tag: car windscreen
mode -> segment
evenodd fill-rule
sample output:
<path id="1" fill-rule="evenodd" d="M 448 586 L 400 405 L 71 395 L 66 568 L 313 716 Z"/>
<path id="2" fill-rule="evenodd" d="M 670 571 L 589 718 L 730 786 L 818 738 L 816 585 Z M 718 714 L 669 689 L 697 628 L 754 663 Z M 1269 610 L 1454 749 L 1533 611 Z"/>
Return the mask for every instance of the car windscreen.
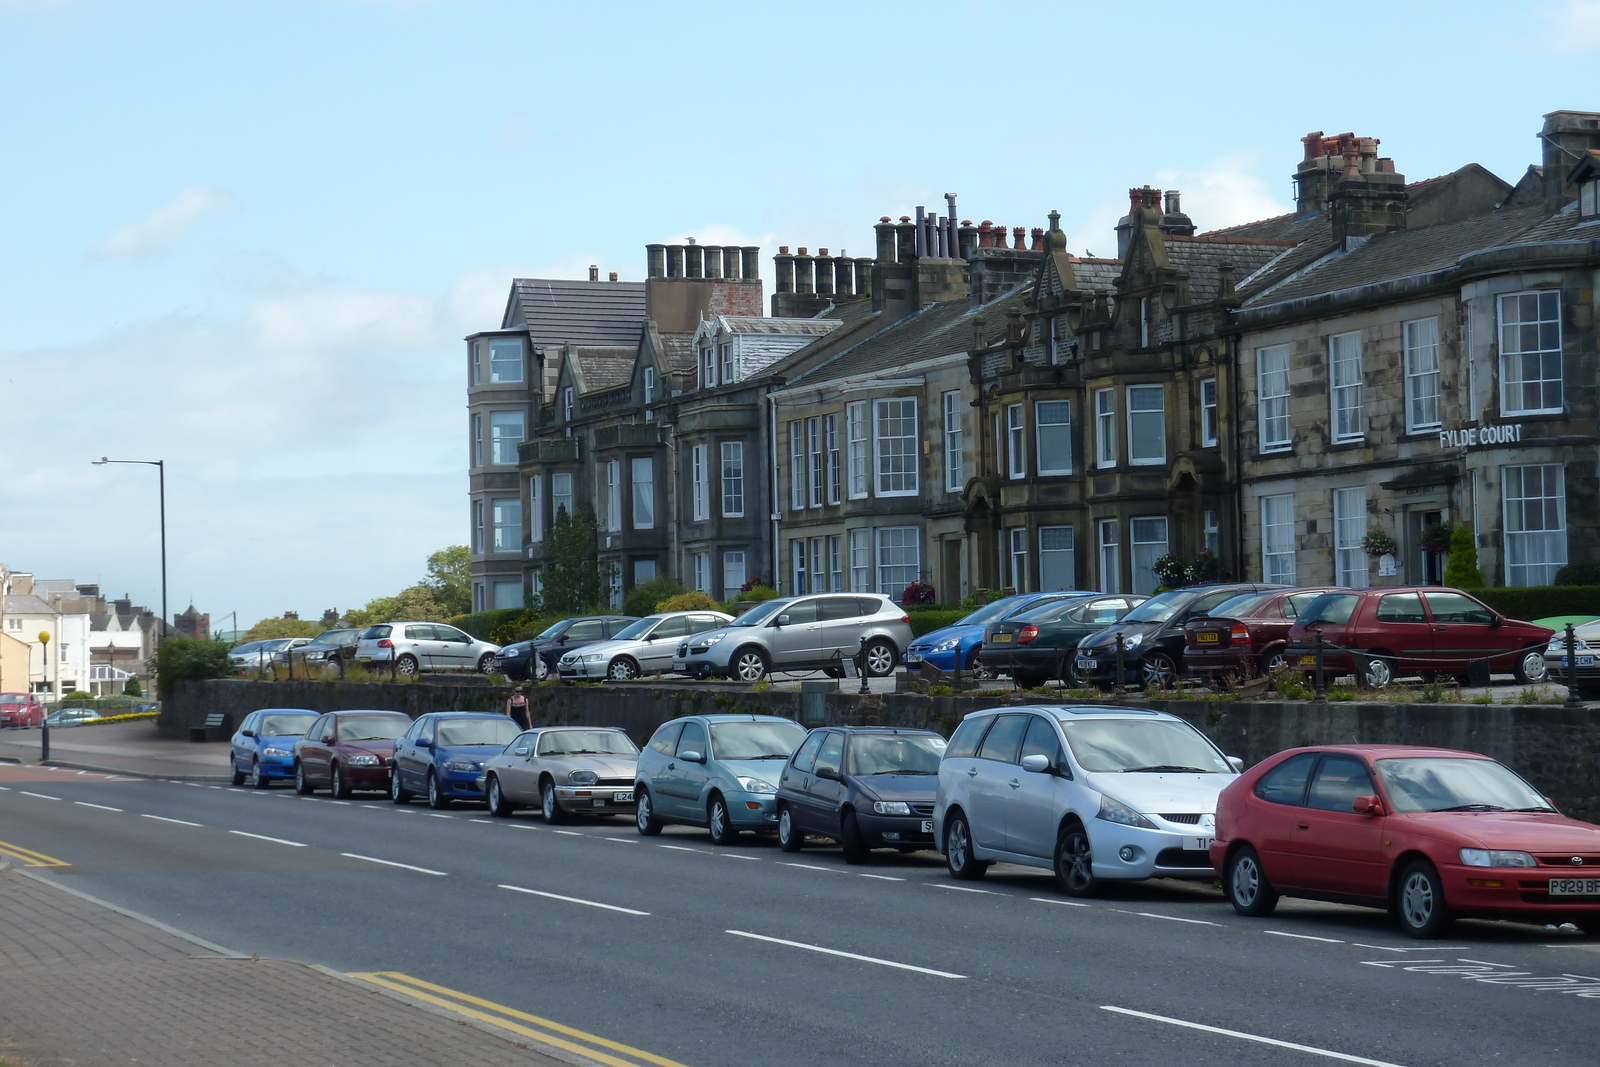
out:
<path id="1" fill-rule="evenodd" d="M 337 735 L 339 742 L 346 742 L 370 740 L 394 740 L 410 726 L 410 720 L 403 716 L 351 716 L 339 719 Z"/>
<path id="2" fill-rule="evenodd" d="M 791 602 L 774 600 L 760 603 L 746 610 L 727 625 L 732 626 L 755 626 L 763 623 L 786 607 Z"/>
<path id="3" fill-rule="evenodd" d="M 1377 773 L 1395 810 L 1406 813 L 1448 811 L 1549 811 L 1554 809 L 1527 782 L 1504 766 L 1492 760 L 1454 757 L 1379 758 L 1376 762 Z"/>
<path id="4" fill-rule="evenodd" d="M 613 635 L 613 640 L 640 639 L 662 620 L 663 616 L 653 615 L 635 621 Z"/>
<path id="5" fill-rule="evenodd" d="M 28 694 L 16 693 L 0 693 L 0 703 L 4 703 L 8 704 L 15 703 L 27 703 L 29 699 Z"/>
<path id="6" fill-rule="evenodd" d="M 754 721 L 713 723 L 711 727 L 714 757 L 721 760 L 787 759 L 804 739 L 807 731 L 794 722 Z"/>
<path id="7" fill-rule="evenodd" d="M 1230 598 L 1210 609 L 1209 614 L 1215 617 L 1234 617 L 1247 616 L 1273 594 L 1269 593 L 1245 593 Z"/>
<path id="8" fill-rule="evenodd" d="M 1001 619 L 1024 603 L 1023 598 L 1015 597 L 1005 597 L 979 608 L 959 620 L 955 625 L 981 625 Z"/>
<path id="9" fill-rule="evenodd" d="M 258 735 L 264 737 L 280 737 L 301 736 L 316 716 L 312 715 L 281 714 L 264 716 L 257 730 Z"/>
<path id="10" fill-rule="evenodd" d="M 635 756 L 639 750 L 627 736 L 618 730 L 592 730 L 573 729 L 548 731 L 540 735 L 537 752 L 539 756 L 554 757 L 581 755 L 604 755 Z"/>
<path id="11" fill-rule="evenodd" d="M 1170 619 L 1195 598 L 1196 594 L 1191 590 L 1172 590 L 1156 596 L 1139 605 L 1127 614 L 1122 621 L 1126 623 L 1139 622 L 1162 623 Z"/>
<path id="12" fill-rule="evenodd" d="M 1032 623 L 1057 621 L 1069 612 L 1082 605 L 1083 597 L 1069 597 L 1031 607 L 1010 617 L 1010 619 L 1020 622 Z"/>
<path id="13" fill-rule="evenodd" d="M 1233 773 L 1233 769 L 1209 741 L 1186 723 L 1167 719 L 1086 718 L 1062 720 L 1063 729 L 1074 756 L 1086 772 L 1109 772 Z"/>
<path id="14" fill-rule="evenodd" d="M 1340 625 L 1348 623 L 1360 599 L 1357 594 L 1325 594 L 1310 603 L 1297 621 L 1297 625 L 1308 626 L 1317 623 L 1325 623 Z"/>
<path id="15" fill-rule="evenodd" d="M 857 735 L 849 740 L 847 763 L 849 773 L 856 775 L 902 774 L 919 775 L 936 775 L 946 746 L 944 738 L 928 735 Z"/>
<path id="16" fill-rule="evenodd" d="M 438 721 L 436 743 L 443 747 L 481 745 L 505 746 L 521 732 L 519 724 L 505 716 L 492 716 L 480 719 L 446 720 Z"/>
<path id="17" fill-rule="evenodd" d="M 254 641 L 237 646 L 231 650 L 233 654 L 237 654 L 253 652 L 261 648 L 264 642 L 258 641 Z"/>
<path id="18" fill-rule="evenodd" d="M 533 640 L 553 638 L 559 633 L 564 625 L 566 625 L 567 620 L 562 620 L 553 624 L 536 636 Z"/>

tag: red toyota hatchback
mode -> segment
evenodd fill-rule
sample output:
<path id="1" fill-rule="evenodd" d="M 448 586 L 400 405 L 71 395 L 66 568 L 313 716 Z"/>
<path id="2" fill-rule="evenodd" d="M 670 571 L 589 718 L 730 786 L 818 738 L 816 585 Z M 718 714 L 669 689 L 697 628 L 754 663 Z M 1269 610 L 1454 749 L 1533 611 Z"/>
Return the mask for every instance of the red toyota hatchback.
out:
<path id="1" fill-rule="evenodd" d="M 0 693 L 0 727 L 10 726 L 15 727 L 37 726 L 42 723 L 44 716 L 44 707 L 33 693 Z"/>
<path id="2" fill-rule="evenodd" d="M 1590 935 L 1600 935 L 1600 827 L 1565 817 L 1520 776 L 1481 754 L 1434 748 L 1372 745 L 1290 749 L 1253 766 L 1220 793 L 1211 858 L 1234 910 L 1249 917 L 1271 914 L 1281 894 L 1387 908 L 1407 933 L 1420 939 L 1440 936 L 1461 916 L 1543 923 L 1574 922 Z"/>

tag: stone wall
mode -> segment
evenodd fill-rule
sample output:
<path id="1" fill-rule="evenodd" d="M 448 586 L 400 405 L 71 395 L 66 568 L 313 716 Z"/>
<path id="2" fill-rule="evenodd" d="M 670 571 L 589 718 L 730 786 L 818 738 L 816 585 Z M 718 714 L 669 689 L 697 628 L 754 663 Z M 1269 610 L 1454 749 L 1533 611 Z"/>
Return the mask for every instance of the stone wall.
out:
<path id="1" fill-rule="evenodd" d="M 1513 705 L 1178 701 L 1130 699 L 1122 703 L 1167 711 L 1194 723 L 1226 752 L 1252 764 L 1285 748 L 1317 743 L 1380 743 L 1445 747 L 1485 753 L 1516 769 L 1570 814 L 1600 821 L 1600 709 Z M 647 680 L 620 684 L 532 687 L 528 693 L 541 722 L 617 726 L 642 743 L 660 722 L 686 714 L 755 713 L 783 715 L 810 724 L 880 725 L 931 728 L 948 735 L 968 712 L 1009 703 L 1040 703 L 1037 699 L 926 695 L 906 693 L 863 696 L 844 692 L 754 691 L 734 683 Z M 267 707 L 305 708 L 317 711 L 378 708 L 402 711 L 413 716 L 440 710 L 500 711 L 509 689 L 478 684 L 211 681 L 179 682 L 161 710 L 161 735 L 183 740 L 212 713 L 221 712 L 230 731 L 251 711 Z"/>

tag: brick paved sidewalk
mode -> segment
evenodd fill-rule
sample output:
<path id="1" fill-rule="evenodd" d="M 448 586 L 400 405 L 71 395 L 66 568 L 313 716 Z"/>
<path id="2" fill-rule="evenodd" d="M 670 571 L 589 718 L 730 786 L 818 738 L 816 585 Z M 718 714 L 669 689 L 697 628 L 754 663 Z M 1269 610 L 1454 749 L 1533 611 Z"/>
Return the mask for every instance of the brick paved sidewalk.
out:
<path id="1" fill-rule="evenodd" d="M 353 981 L 297 963 L 231 957 L 217 947 L 147 923 L 50 886 L 14 870 L 0 869 L 0 973 L 4 973 L 4 1010 L 0 1012 L 0 1061 L 18 1067 L 103 1067 L 141 1065 L 360 1067 L 471 1064 L 477 1067 L 562 1067 L 565 1062 L 521 1046 L 483 1027 L 412 1006 Z"/>

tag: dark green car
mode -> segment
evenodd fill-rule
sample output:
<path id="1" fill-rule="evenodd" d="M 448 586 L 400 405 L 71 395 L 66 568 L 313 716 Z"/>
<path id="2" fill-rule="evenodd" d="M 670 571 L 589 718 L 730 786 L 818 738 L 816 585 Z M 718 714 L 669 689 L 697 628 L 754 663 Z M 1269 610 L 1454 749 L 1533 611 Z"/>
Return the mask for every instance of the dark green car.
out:
<path id="1" fill-rule="evenodd" d="M 1120 621 L 1129 611 L 1149 598 L 1143 595 L 1125 594 L 1086 594 L 1068 600 L 1055 602 L 992 624 L 986 629 L 980 653 L 981 664 L 999 674 L 1010 674 L 1020 688 L 1034 688 L 1051 679 L 1072 679 L 1074 653 L 1080 640 Z"/>

